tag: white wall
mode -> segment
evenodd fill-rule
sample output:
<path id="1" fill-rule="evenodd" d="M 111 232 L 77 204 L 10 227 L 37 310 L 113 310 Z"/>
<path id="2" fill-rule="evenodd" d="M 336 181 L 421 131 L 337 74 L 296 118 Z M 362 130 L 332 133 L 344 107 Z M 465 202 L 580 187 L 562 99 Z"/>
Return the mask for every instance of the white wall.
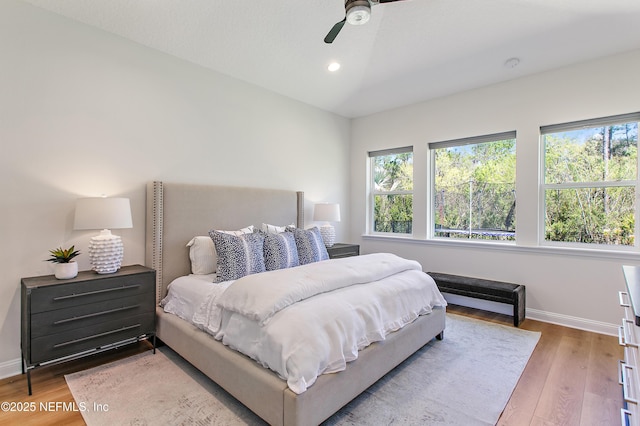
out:
<path id="1" fill-rule="evenodd" d="M 588 256 L 582 253 L 537 248 L 538 218 L 539 126 L 544 125 L 640 111 L 640 50 L 630 53 L 573 66 L 443 98 L 354 120 L 352 126 L 351 165 L 351 223 L 351 241 L 361 243 L 362 252 L 389 251 L 420 261 L 426 271 L 444 272 L 521 283 L 527 286 L 527 307 L 529 316 L 578 327 L 614 333 L 622 314 L 615 292 L 624 288 L 621 264 L 640 264 L 640 255 Z M 426 221 L 427 200 L 428 152 L 427 143 L 500 132 L 517 130 L 517 247 L 508 250 L 490 245 L 439 244 L 425 241 Z M 368 151 L 414 145 L 414 229 L 417 236 L 413 241 L 366 237 L 366 168 Z"/>
<path id="2" fill-rule="evenodd" d="M 53 273 L 50 263 L 43 261 L 52 247 L 75 244 L 86 254 L 89 237 L 98 232 L 72 231 L 75 199 L 88 196 L 123 196 L 131 198 L 134 228 L 113 232 L 123 237 L 125 249 L 124 264 L 144 263 L 145 183 L 156 180 L 305 190 L 307 225 L 311 222 L 313 201 L 340 202 L 344 220 L 336 226 L 339 240 L 349 227 L 348 182 L 350 121 L 205 69 L 14 0 L 0 2 L 0 251 L 3 264 L 0 279 L 0 378 L 19 371 L 20 320 L 20 278 Z M 88 255 L 78 257 L 80 269 L 89 269 Z"/>

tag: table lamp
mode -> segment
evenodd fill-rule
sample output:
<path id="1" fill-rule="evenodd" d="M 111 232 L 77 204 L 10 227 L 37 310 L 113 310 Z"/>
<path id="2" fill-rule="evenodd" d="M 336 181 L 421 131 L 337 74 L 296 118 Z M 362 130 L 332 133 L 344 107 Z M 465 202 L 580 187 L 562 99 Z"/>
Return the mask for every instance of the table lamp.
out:
<path id="1" fill-rule="evenodd" d="M 100 234 L 91 238 L 89 245 L 89 258 L 93 270 L 100 274 L 115 273 L 121 266 L 124 251 L 121 237 L 112 234 L 110 229 L 117 229 L 132 228 L 132 219 L 129 198 L 115 198 L 98 197 L 77 199 L 75 214 L 74 229 L 78 230 L 101 229 Z"/>
<path id="2" fill-rule="evenodd" d="M 335 229 L 329 222 L 340 222 L 340 206 L 336 203 L 320 203 L 314 205 L 314 213 L 313 220 L 315 221 L 326 222 L 320 228 L 320 232 L 326 247 L 332 247 L 335 243 Z"/>

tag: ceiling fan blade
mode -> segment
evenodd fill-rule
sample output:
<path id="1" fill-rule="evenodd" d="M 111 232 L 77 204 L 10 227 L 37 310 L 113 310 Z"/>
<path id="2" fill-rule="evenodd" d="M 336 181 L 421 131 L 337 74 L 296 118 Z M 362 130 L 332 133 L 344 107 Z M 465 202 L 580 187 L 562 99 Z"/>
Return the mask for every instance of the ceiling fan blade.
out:
<path id="1" fill-rule="evenodd" d="M 379 0 L 379 3 L 386 3 L 391 2 L 402 1 L 404 0 Z"/>
<path id="2" fill-rule="evenodd" d="M 346 21 L 346 16 L 345 19 L 335 24 L 324 39 L 324 42 L 328 44 L 332 43 L 335 39 L 343 27 Z"/>

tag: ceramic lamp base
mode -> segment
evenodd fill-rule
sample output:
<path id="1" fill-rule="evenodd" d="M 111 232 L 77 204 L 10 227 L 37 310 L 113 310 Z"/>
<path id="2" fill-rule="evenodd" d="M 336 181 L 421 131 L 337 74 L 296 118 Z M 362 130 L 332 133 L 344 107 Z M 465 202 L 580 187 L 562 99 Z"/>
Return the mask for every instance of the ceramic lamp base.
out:
<path id="1" fill-rule="evenodd" d="M 119 270 L 121 266 L 123 258 L 123 244 L 121 238 L 112 234 L 107 230 L 103 230 L 100 235 L 92 238 L 89 244 L 89 257 L 92 269 L 99 274 L 104 274 L 113 273 Z"/>
<path id="2" fill-rule="evenodd" d="M 327 224 L 320 226 L 320 232 L 324 243 L 326 247 L 332 247 L 335 243 L 335 229 L 332 225 L 328 224 Z"/>

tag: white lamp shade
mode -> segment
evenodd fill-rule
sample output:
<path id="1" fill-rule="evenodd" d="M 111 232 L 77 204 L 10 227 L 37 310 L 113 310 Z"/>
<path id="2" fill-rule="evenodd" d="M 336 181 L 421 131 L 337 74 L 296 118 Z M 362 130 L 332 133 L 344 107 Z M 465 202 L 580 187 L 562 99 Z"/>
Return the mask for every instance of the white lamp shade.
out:
<path id="1" fill-rule="evenodd" d="M 319 204 L 315 204 L 314 209 L 313 221 L 332 222 L 340 222 L 340 208 L 339 204 L 335 203 L 321 203 Z"/>
<path id="2" fill-rule="evenodd" d="M 127 198 L 107 198 L 97 197 L 95 198 L 88 198 L 78 199 L 76 205 L 74 225 L 74 229 L 78 230 L 97 229 L 115 229 L 132 228 L 132 219 L 130 205 L 130 200 Z"/>
<path id="3" fill-rule="evenodd" d="M 89 259 L 93 270 L 100 274 L 114 273 L 120 268 L 123 258 L 124 249 L 121 237 L 111 234 L 110 228 L 115 229 L 132 228 L 132 220 L 129 198 L 85 198 L 77 200 L 75 214 L 74 229 L 78 230 L 97 229 L 102 229 L 101 234 L 92 238 L 89 244 Z"/>

